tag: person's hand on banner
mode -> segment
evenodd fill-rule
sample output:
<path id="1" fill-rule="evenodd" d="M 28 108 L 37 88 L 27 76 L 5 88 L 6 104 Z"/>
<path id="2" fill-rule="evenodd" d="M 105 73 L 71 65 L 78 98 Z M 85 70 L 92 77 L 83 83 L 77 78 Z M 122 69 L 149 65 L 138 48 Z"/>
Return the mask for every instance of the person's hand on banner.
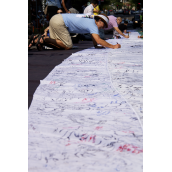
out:
<path id="1" fill-rule="evenodd" d="M 121 48 L 121 45 L 117 43 L 116 45 L 113 45 L 113 49 Z"/>

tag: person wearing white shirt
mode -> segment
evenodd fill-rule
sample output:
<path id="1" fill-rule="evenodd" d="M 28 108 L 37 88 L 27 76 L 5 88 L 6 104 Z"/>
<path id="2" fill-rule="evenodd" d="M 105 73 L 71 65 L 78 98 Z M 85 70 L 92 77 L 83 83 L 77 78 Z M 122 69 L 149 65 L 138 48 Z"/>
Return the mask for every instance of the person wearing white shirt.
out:
<path id="1" fill-rule="evenodd" d="M 89 15 L 93 15 L 93 14 L 98 12 L 93 10 L 95 9 L 93 8 L 96 8 L 98 4 L 98 1 L 96 0 L 92 0 L 90 5 L 85 8 L 84 13 L 84 14 Z M 84 34 L 83 33 L 82 38 L 88 40 L 92 40 L 92 39 L 90 34 Z M 101 34 L 105 32 L 103 31 L 105 30 L 101 29 L 99 31 L 99 35 L 103 40 L 104 38 L 104 34 Z"/>
<path id="2" fill-rule="evenodd" d="M 93 15 L 94 11 L 94 9 L 98 4 L 98 0 L 92 0 L 90 5 L 85 8 L 84 13 L 85 14 L 89 15 Z"/>

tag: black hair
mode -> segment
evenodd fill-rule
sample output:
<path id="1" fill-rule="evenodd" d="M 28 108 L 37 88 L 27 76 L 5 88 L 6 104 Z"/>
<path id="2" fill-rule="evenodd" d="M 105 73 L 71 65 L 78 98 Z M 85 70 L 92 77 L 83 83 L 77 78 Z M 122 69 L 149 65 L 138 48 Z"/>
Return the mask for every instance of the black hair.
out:
<path id="1" fill-rule="evenodd" d="M 98 4 L 98 0 L 91 0 L 91 3 L 96 4 Z"/>
<path id="2" fill-rule="evenodd" d="M 100 18 L 96 16 L 94 18 L 97 22 L 102 18 Z M 102 20 L 101 19 L 101 21 L 102 21 Z"/>
<path id="3" fill-rule="evenodd" d="M 128 21 L 124 21 L 124 24 L 128 24 Z"/>
<path id="4" fill-rule="evenodd" d="M 108 25 L 105 20 L 100 17 L 96 16 L 94 16 L 95 21 L 98 22 L 100 19 L 105 25 L 107 29 Z M 104 14 L 100 14 L 104 16 L 109 20 L 108 16 Z"/>

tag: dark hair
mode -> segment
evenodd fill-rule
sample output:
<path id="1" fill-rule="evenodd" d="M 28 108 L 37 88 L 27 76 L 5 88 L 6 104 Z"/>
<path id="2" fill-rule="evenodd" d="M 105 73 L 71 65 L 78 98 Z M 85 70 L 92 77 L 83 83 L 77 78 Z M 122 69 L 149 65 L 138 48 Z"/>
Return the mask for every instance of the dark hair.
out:
<path id="1" fill-rule="evenodd" d="M 124 21 L 124 24 L 128 24 L 128 21 Z"/>
<path id="2" fill-rule="evenodd" d="M 98 0 L 91 0 L 91 3 L 96 4 L 98 4 Z"/>
<path id="3" fill-rule="evenodd" d="M 104 23 L 107 29 L 108 25 L 105 20 L 100 17 L 96 15 L 97 16 L 94 16 L 95 21 L 99 22 L 97 21 L 101 20 L 103 23 L 104 21 Z M 104 16 L 107 17 L 108 21 L 109 20 L 108 16 L 104 14 L 99 14 Z"/>

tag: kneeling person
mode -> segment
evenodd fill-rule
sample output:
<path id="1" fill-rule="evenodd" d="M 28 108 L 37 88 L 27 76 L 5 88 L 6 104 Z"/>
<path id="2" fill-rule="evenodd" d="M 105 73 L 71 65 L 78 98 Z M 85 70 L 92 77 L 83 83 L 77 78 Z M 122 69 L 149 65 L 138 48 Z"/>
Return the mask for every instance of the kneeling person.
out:
<path id="1" fill-rule="evenodd" d="M 128 21 L 124 21 L 124 24 L 120 24 L 118 27 L 122 32 L 127 33 L 127 29 Z"/>
<path id="2" fill-rule="evenodd" d="M 78 16 L 75 14 L 57 14 L 52 17 L 49 24 L 50 38 L 46 36 L 42 36 L 41 38 L 35 39 L 35 40 L 39 46 L 43 45 L 44 43 L 46 44 L 50 44 L 57 47 L 57 48 L 62 49 L 60 48 L 67 50 L 72 48 L 72 41 L 70 35 L 70 33 L 77 33 L 82 34 L 89 33 L 91 34 L 93 43 L 95 48 L 102 48 L 106 47 L 114 49 L 119 48 L 122 46 L 119 44 L 113 45 L 101 39 L 99 35 L 99 29 L 106 27 L 107 29 L 109 20 L 107 16 L 105 15 L 98 15 L 94 17 L 94 19 L 76 17 Z M 99 43 L 102 46 L 98 46 Z"/>

